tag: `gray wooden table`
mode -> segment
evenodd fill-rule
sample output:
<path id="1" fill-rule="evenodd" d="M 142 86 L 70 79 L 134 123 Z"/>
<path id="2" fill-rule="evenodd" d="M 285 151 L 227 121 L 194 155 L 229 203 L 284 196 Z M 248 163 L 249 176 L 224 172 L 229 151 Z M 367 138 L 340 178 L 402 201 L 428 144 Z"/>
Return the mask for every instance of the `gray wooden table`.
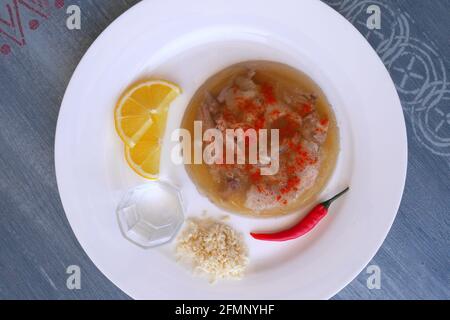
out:
<path id="1" fill-rule="evenodd" d="M 85 51 L 100 33 L 118 16 L 139 1 L 135 0 L 0 0 L 0 299 L 129 299 L 126 295 L 105 278 L 86 255 L 78 243 L 66 219 L 58 194 L 54 170 L 54 143 L 56 122 L 61 101 L 70 77 Z M 450 0 L 375 0 L 326 0 L 326 2 L 353 23 L 366 37 L 382 58 L 396 83 L 402 101 L 408 131 L 409 163 L 406 187 L 398 216 L 384 244 L 370 264 L 378 266 L 381 271 L 381 289 L 370 289 L 366 286 L 369 274 L 364 270 L 359 276 L 337 295 L 334 299 L 397 299 L 450 298 L 450 34 Z M 66 26 L 66 8 L 73 4 L 80 6 L 82 21 L 81 30 L 69 30 Z M 71 265 L 81 266 L 82 290 L 68 290 L 66 268 Z M 367 7 L 374 4 L 381 9 L 381 29 L 369 30 Z"/>

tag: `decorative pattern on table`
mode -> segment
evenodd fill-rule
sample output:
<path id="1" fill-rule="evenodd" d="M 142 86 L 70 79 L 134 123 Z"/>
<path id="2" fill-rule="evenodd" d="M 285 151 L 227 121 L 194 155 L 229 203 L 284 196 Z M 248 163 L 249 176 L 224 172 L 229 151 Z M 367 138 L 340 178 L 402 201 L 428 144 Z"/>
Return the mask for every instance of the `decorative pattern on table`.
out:
<path id="1" fill-rule="evenodd" d="M 450 85 L 447 74 L 448 69 L 432 41 L 421 38 L 411 32 L 411 27 L 414 23 L 413 18 L 393 7 L 396 3 L 378 0 L 326 0 L 324 1 L 339 12 L 357 27 L 378 53 L 394 80 L 401 100 L 405 115 L 412 125 L 414 136 L 420 144 L 433 153 L 442 157 L 450 163 Z M 379 7 L 381 12 L 382 24 L 380 29 L 370 30 L 367 26 L 367 20 L 370 15 L 366 10 L 371 4 Z"/>
<path id="2" fill-rule="evenodd" d="M 7 0 L 3 6 L 0 6 L 0 55 L 9 55 L 13 50 L 12 44 L 13 45 L 20 48 L 26 45 L 26 38 L 25 27 L 33 31 L 38 29 L 41 22 L 50 19 L 52 8 L 60 9 L 64 7 L 64 0 L 54 0 L 51 5 L 49 0 Z M 33 18 L 26 21 L 24 13 L 29 13 Z"/>

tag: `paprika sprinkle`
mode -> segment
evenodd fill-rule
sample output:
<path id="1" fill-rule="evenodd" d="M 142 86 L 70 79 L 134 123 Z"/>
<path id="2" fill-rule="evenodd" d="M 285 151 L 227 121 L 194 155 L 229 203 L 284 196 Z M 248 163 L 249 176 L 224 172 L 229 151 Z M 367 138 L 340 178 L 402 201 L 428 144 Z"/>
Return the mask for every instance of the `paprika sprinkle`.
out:
<path id="1" fill-rule="evenodd" d="M 306 217 L 299 221 L 297 224 L 290 228 L 285 230 L 273 233 L 250 233 L 252 237 L 258 240 L 269 241 L 286 241 L 295 239 L 300 237 L 304 235 L 313 229 L 326 215 L 331 204 L 349 190 L 349 186 L 346 189 L 327 201 L 320 203 L 309 212 Z"/>

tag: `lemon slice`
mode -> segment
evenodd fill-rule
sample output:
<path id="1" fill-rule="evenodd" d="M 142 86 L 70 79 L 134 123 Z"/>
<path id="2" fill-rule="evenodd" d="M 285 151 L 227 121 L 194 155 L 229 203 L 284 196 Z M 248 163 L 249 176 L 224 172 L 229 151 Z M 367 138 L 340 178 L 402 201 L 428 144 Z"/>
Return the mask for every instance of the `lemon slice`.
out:
<path id="1" fill-rule="evenodd" d="M 160 158 L 162 146 L 162 141 L 164 136 L 165 126 L 167 118 L 167 112 L 157 113 L 152 117 L 153 123 L 136 144 L 132 147 L 125 145 L 125 157 L 128 164 L 136 173 L 145 178 L 153 180 L 159 179 Z"/>
<path id="2" fill-rule="evenodd" d="M 126 91 L 119 100 L 115 109 L 115 124 L 117 132 L 123 141 L 128 147 L 133 148 L 152 126 L 163 118 L 165 123 L 165 118 L 170 104 L 181 93 L 181 89 L 176 85 L 167 81 L 161 80 L 151 80 L 149 81 L 141 82 L 135 85 Z"/>

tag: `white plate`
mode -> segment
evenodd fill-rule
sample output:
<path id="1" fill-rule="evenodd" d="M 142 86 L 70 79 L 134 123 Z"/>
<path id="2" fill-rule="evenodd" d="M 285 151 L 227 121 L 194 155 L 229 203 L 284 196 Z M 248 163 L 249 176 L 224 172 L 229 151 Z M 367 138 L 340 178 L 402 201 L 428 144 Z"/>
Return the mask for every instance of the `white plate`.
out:
<path id="1" fill-rule="evenodd" d="M 330 298 L 351 281 L 373 257 L 385 238 L 398 210 L 405 181 L 407 161 L 407 146 L 406 131 L 400 102 L 391 78 L 377 55 L 354 27 L 338 14 L 318 0 L 283 0 L 262 2 L 258 0 L 192 1 L 171 0 L 167 1 L 143 1 L 123 15 L 102 33 L 81 61 L 68 87 L 61 109 L 57 128 L 55 157 L 58 186 L 67 217 L 79 242 L 97 267 L 114 283 L 134 299 L 269 299 Z M 173 245 L 147 250 L 137 247 L 122 237 L 115 213 L 116 206 L 126 190 L 145 182 L 130 170 L 123 159 L 123 146 L 114 130 L 113 117 L 114 104 L 125 87 L 137 79 L 152 76 L 174 81 L 183 88 L 184 94 L 171 106 L 168 128 L 169 132 L 180 124 L 184 109 L 194 92 L 211 75 L 234 62 L 262 59 L 284 62 L 309 74 L 323 89 L 335 110 L 340 128 L 342 149 L 336 171 L 322 196 L 327 197 L 348 185 L 353 189 L 332 207 L 330 215 L 309 235 L 288 243 L 257 242 L 247 235 L 250 230 L 274 229 L 292 223 L 299 215 L 263 220 L 231 216 L 231 224 L 246 235 L 251 261 L 247 276 L 241 281 L 223 281 L 214 285 L 194 277 L 174 260 Z M 181 187 L 189 215 L 199 215 L 205 208 L 212 216 L 224 214 L 198 194 L 182 167 L 163 160 L 162 176 Z M 167 160 L 170 144 L 167 136 L 163 156 Z"/>

